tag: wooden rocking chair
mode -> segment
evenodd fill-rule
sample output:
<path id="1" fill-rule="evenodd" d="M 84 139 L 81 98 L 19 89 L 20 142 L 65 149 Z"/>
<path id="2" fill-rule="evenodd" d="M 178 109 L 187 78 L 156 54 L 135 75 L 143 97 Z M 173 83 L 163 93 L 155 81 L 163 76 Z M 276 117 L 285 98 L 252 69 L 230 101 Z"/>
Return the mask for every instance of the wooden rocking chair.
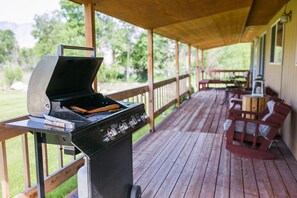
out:
<path id="1" fill-rule="evenodd" d="M 285 119 L 290 112 L 292 108 L 288 105 L 279 100 L 271 100 L 267 102 L 267 108 L 261 113 L 250 112 L 246 112 L 236 109 L 229 109 L 229 114 L 227 119 L 224 125 L 224 129 L 226 132 L 227 141 L 226 144 L 226 149 L 233 153 L 235 153 L 247 157 L 262 159 L 273 159 L 278 156 L 274 153 L 270 152 L 269 149 L 273 142 L 275 137 L 278 133 L 279 130 Z M 248 114 L 254 115 L 255 119 L 249 119 L 244 117 Z"/>

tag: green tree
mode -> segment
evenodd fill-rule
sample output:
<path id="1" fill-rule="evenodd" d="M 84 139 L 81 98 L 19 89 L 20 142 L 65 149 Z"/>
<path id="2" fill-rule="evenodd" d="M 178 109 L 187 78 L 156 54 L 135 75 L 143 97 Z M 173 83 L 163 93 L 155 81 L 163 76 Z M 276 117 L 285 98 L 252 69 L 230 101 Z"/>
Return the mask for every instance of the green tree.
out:
<path id="1" fill-rule="evenodd" d="M 218 48 L 216 48 L 205 51 L 205 62 L 206 68 L 215 69 L 249 69 L 250 65 L 250 44 L 248 43 L 239 43 L 241 44 L 237 44 Z"/>
<path id="2" fill-rule="evenodd" d="M 3 71 L 4 69 L 4 74 L 5 80 L 7 85 L 10 86 L 14 83 L 13 82 L 17 81 L 21 81 L 22 79 L 22 69 L 17 65 L 12 64 L 8 64 L 4 66 Z"/>
<path id="3" fill-rule="evenodd" d="M 44 55 L 47 54 L 56 54 L 57 49 L 56 49 L 58 44 L 60 44 L 63 39 L 65 30 L 62 22 L 62 17 L 60 12 L 59 11 L 55 11 L 51 13 L 46 13 L 41 15 L 37 15 L 34 17 L 34 21 L 32 34 L 35 39 L 37 39 L 37 42 L 35 46 L 36 51 L 39 57 Z"/>
<path id="4" fill-rule="evenodd" d="M 13 57 L 13 53 L 15 48 L 16 48 L 16 42 L 14 34 L 11 30 L 0 30 L 0 63 L 2 63 L 6 61 L 11 61 Z"/>
<path id="5" fill-rule="evenodd" d="M 169 68 L 173 54 L 174 53 L 167 53 L 171 51 L 171 48 L 169 40 L 163 37 L 156 35 L 154 35 L 154 64 L 155 74 L 163 75 L 167 73 L 169 71 L 165 71 Z M 135 70 L 137 75 L 137 79 L 140 81 L 146 81 L 147 79 L 147 35 L 146 33 L 142 33 L 139 38 L 133 49 L 131 56 L 134 69 Z"/>
<path id="6" fill-rule="evenodd" d="M 148 34 L 142 33 L 139 38 L 138 41 L 133 49 L 131 56 L 132 60 L 133 66 L 135 70 L 139 81 L 147 81 L 148 76 L 147 75 L 147 60 L 148 62 L 147 55 L 147 35 Z"/>
<path id="7" fill-rule="evenodd" d="M 129 80 L 130 76 L 130 70 L 134 68 L 133 67 L 131 63 L 131 57 L 132 49 L 134 48 L 135 44 L 133 41 L 136 33 L 136 28 L 133 26 L 126 23 L 120 23 L 119 26 L 120 26 L 116 31 L 112 40 L 112 46 L 114 50 L 115 60 L 118 65 L 124 66 L 125 70 L 125 74 L 126 80 Z"/>
<path id="8" fill-rule="evenodd" d="M 37 39 L 37 43 L 35 47 L 38 54 L 40 56 L 47 54 L 56 54 L 57 50 L 57 46 L 60 44 L 80 46 L 85 46 L 84 19 L 83 8 L 82 6 L 66 0 L 61 0 L 60 4 L 61 8 L 61 11 L 56 10 L 51 13 L 46 13 L 42 15 L 36 15 L 34 18 L 34 29 L 31 34 Z M 70 51 L 72 52 L 67 52 L 67 54 L 84 55 L 83 52 Z"/>
<path id="9" fill-rule="evenodd" d="M 158 35 L 154 35 L 154 65 L 156 72 L 156 73 L 163 74 L 164 74 L 165 69 L 167 69 L 170 63 L 170 59 L 172 58 L 173 54 L 174 53 L 167 53 L 170 51 L 169 40 L 166 38 Z"/>
<path id="10" fill-rule="evenodd" d="M 112 48 L 113 43 L 114 45 L 115 39 L 114 34 L 116 30 L 117 26 L 116 21 L 118 20 L 115 20 L 110 17 L 105 15 L 98 12 L 96 14 L 96 21 L 95 19 L 96 27 L 96 39 L 97 43 L 96 44 L 100 51 L 104 51 L 104 49 L 108 48 Z"/>
<path id="11" fill-rule="evenodd" d="M 33 67 L 37 61 L 38 60 L 36 55 L 35 52 L 34 48 L 21 48 L 20 50 L 19 48 L 18 64 L 22 66 L 22 68 L 31 69 L 33 69 Z"/>
<path id="12" fill-rule="evenodd" d="M 84 13 L 83 6 L 80 5 L 72 2 L 68 0 L 61 0 L 60 2 L 61 10 L 61 14 L 63 17 L 63 21 L 65 21 L 64 25 L 65 29 L 64 33 L 63 31 L 64 36 L 62 41 L 61 42 L 68 45 L 81 46 L 85 46 L 85 39 L 84 18 Z M 78 53 L 73 52 L 76 54 Z"/>

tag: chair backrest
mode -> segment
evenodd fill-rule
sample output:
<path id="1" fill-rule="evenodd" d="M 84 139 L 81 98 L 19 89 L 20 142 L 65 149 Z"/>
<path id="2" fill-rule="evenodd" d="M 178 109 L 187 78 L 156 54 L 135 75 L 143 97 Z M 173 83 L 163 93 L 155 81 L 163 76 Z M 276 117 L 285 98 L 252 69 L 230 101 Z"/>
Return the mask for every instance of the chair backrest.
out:
<path id="1" fill-rule="evenodd" d="M 266 94 L 274 97 L 278 97 L 278 93 L 274 91 L 274 90 L 269 87 L 265 87 L 265 90 Z"/>
<path id="2" fill-rule="evenodd" d="M 259 118 L 262 118 L 262 120 L 265 116 L 266 115 L 269 113 L 273 113 L 270 111 L 269 110 L 268 105 L 267 105 L 266 108 L 260 113 Z M 283 100 L 277 97 L 271 96 L 273 97 L 270 97 L 268 102 L 266 103 L 268 104 L 269 102 L 270 101 L 274 101 L 276 103 L 283 102 Z M 274 107 L 273 108 L 274 110 Z"/>
<path id="3" fill-rule="evenodd" d="M 274 123 L 279 125 L 282 125 L 285 120 L 287 116 L 290 112 L 292 109 L 292 107 L 282 102 L 276 102 L 274 106 L 273 111 L 270 116 L 269 116 L 264 120 L 271 123 Z"/>

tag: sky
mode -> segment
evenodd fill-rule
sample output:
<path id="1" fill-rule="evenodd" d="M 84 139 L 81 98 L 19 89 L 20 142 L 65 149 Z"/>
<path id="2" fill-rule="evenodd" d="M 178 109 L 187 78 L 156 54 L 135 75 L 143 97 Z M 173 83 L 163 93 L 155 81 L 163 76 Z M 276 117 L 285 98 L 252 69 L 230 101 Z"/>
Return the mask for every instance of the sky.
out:
<path id="1" fill-rule="evenodd" d="M 26 23 L 33 23 L 33 21 L 34 15 L 39 14 L 39 15 L 44 13 L 53 11 L 54 10 L 59 9 L 59 4 L 60 0 L 0 0 L 0 21 L 5 21 L 14 22 L 19 24 Z"/>

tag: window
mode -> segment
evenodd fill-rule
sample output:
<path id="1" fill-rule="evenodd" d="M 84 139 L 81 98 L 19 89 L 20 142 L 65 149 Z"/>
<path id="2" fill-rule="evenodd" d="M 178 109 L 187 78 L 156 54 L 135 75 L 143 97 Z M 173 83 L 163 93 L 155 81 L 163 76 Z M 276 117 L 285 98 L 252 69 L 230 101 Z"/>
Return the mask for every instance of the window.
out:
<path id="1" fill-rule="evenodd" d="M 272 26 L 271 31 L 271 45 L 270 58 L 270 62 L 273 63 L 281 64 L 282 63 L 283 51 L 283 37 L 284 33 L 283 22 L 282 24 L 279 20 L 277 23 Z"/>
<path id="2" fill-rule="evenodd" d="M 264 75 L 265 59 L 265 53 L 266 37 L 266 33 L 264 33 L 260 38 L 260 49 L 259 64 L 259 75 L 260 73 L 263 77 Z"/>
<path id="3" fill-rule="evenodd" d="M 296 42 L 296 53 L 295 62 L 295 66 L 297 66 L 297 40 Z"/>

